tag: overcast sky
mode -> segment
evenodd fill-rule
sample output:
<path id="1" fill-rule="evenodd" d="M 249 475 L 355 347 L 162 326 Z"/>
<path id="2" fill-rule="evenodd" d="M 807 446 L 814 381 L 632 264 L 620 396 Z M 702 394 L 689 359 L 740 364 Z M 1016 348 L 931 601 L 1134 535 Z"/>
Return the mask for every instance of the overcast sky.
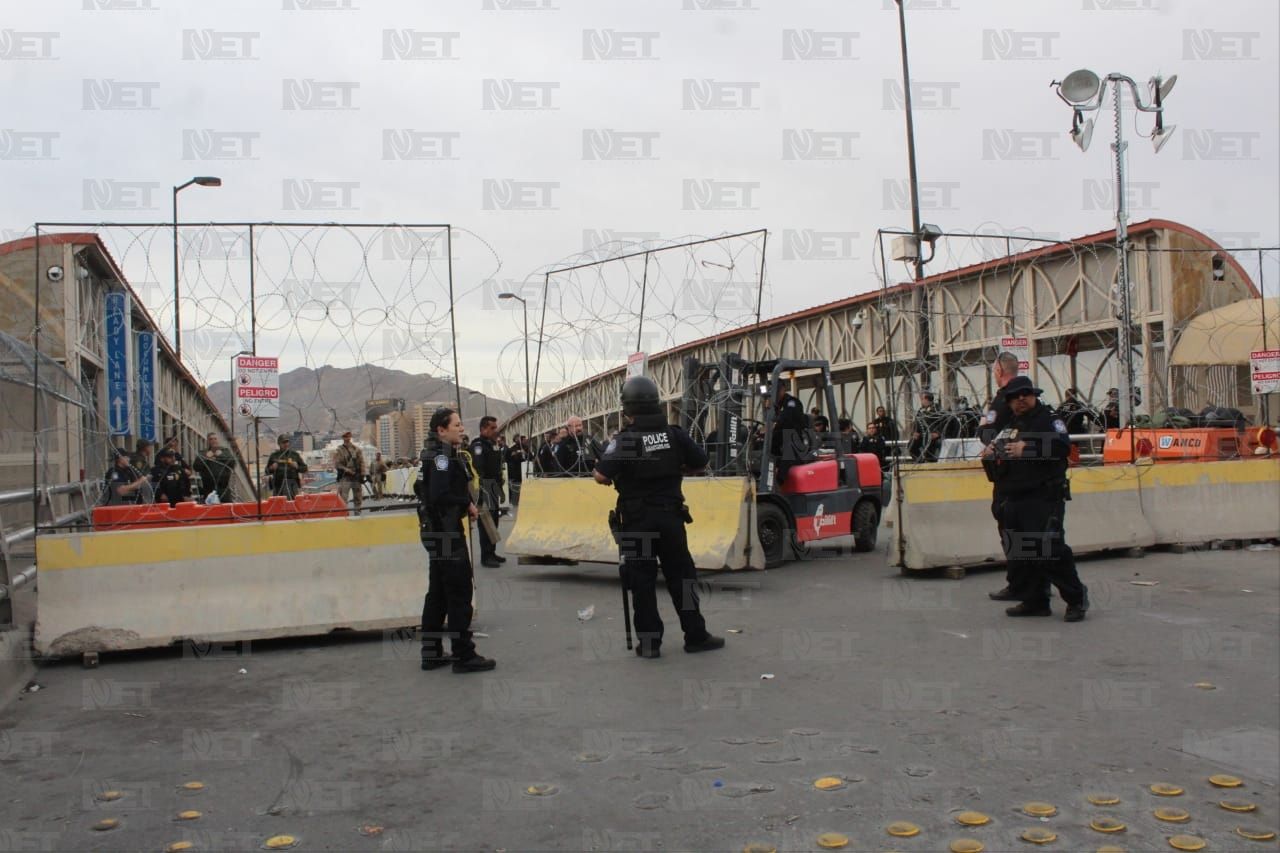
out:
<path id="1" fill-rule="evenodd" d="M 768 228 L 766 317 L 875 288 L 876 229 L 909 227 L 897 15 L 891 0 L 284 0 L 181 2 L 174 0 L 47 0 L 6 4 L 0 35 L 0 227 L 10 239 L 38 221 L 169 220 L 170 187 L 198 173 L 219 175 L 225 186 L 182 192 L 183 221 L 447 222 L 462 230 L 455 245 L 462 382 L 511 398 L 523 397 L 520 314 L 493 297 L 515 287 L 538 310 L 542 270 L 592 249 L 601 235 L 662 241 Z M 1111 112 L 1100 112 L 1094 143 L 1084 155 L 1067 138 L 1072 116 L 1048 84 L 1078 67 L 1128 74 L 1143 84 L 1155 74 L 1180 76 L 1166 106 L 1174 137 L 1157 157 L 1147 139 L 1153 122 L 1125 107 L 1133 220 L 1163 216 L 1218 236 L 1228 247 L 1280 244 L 1279 4 L 1271 0 L 906 0 L 924 220 L 948 230 L 1034 233 L 1066 238 L 1111 228 Z M 673 253 L 648 272 L 675 292 L 692 276 L 708 276 L 692 303 L 666 300 L 668 320 L 655 320 L 641 345 L 656 348 L 730 326 L 754 314 L 753 283 L 759 267 L 759 237 L 708 253 Z M 641 272 L 566 277 L 559 310 L 601 330 L 591 353 L 542 377 L 542 391 L 624 358 L 633 347 L 630 315 L 615 316 Z M 398 361 L 367 319 L 362 332 L 331 330 L 342 346 L 281 342 L 287 362 L 367 361 L 438 372 L 435 356 Z M 443 266 L 436 262 L 422 289 L 375 288 L 361 304 L 438 321 Z M 148 303 L 164 314 L 172 279 L 164 233 L 125 264 L 131 278 L 155 279 Z M 192 290 L 221 298 L 231 330 L 243 325 L 244 275 L 194 276 Z M 932 271 L 992 251 L 973 242 L 953 241 Z M 239 346 L 203 343 L 192 356 L 203 375 Z M 350 271 L 317 271 L 327 281 L 350 281 Z M 1280 291 L 1273 255 L 1267 292 Z M 618 292 L 596 305 L 592 287 Z"/>

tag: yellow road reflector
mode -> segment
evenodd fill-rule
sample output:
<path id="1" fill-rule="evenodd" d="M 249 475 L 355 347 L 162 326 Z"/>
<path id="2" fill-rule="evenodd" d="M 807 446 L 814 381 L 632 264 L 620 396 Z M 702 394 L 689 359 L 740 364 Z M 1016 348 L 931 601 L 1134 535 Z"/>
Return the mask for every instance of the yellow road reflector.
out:
<path id="1" fill-rule="evenodd" d="M 1247 839 L 1257 841 L 1269 841 L 1277 838 L 1277 832 L 1258 828 L 1236 827 L 1235 833 L 1240 836 Z"/>
<path id="2" fill-rule="evenodd" d="M 165 847 L 165 853 L 183 853 L 183 851 L 196 850 L 194 842 L 184 840 L 172 843 Z"/>
<path id="3" fill-rule="evenodd" d="M 182 821 L 188 821 L 197 820 L 202 817 L 202 813 L 197 810 L 184 810 L 177 814 L 176 819 Z"/>
<path id="4" fill-rule="evenodd" d="M 1185 835 L 1176 835 L 1169 838 L 1169 845 L 1175 849 L 1183 851 L 1198 851 L 1203 849 L 1206 845 L 1205 840 L 1197 836 Z"/>
<path id="5" fill-rule="evenodd" d="M 990 823 L 991 819 L 990 817 L 982 813 L 974 811 L 966 811 L 956 814 L 955 819 L 959 824 L 967 826 L 982 826 Z"/>
<path id="6" fill-rule="evenodd" d="M 1095 793 L 1087 796 L 1088 803 L 1098 806 L 1107 806 L 1119 804 L 1121 800 L 1119 796 L 1111 793 Z"/>
<path id="7" fill-rule="evenodd" d="M 1185 791 L 1182 787 L 1168 783 L 1155 783 L 1150 786 L 1149 790 L 1154 794 L 1161 796 L 1181 796 Z"/>
<path id="8" fill-rule="evenodd" d="M 1023 807 L 1023 812 L 1028 815 L 1036 817 L 1048 817 L 1056 815 L 1058 811 L 1054 805 L 1042 802 L 1028 802 Z"/>
<path id="9" fill-rule="evenodd" d="M 95 799 L 101 802 L 109 802 L 119 800 L 124 796 L 123 792 L 116 790 L 108 790 L 98 794 Z"/>
<path id="10" fill-rule="evenodd" d="M 382 834 L 384 830 L 384 827 L 376 824 L 367 823 L 362 825 L 358 828 L 358 832 L 362 835 L 368 837 L 374 837 Z"/>
<path id="11" fill-rule="evenodd" d="M 1096 853 L 1127 853 L 1123 848 L 1113 845 L 1105 845 L 1098 848 Z"/>
<path id="12" fill-rule="evenodd" d="M 981 853 L 985 849 L 983 844 L 979 841 L 975 839 L 956 839 L 951 842 L 949 846 L 950 853 Z"/>
<path id="13" fill-rule="evenodd" d="M 746 845 L 743 849 L 743 853 L 777 853 L 776 846 L 761 842 L 754 842 Z"/>
<path id="14" fill-rule="evenodd" d="M 526 787 L 524 791 L 526 795 L 535 797 L 552 796 L 559 792 L 559 788 L 551 784 L 534 784 Z"/>
<path id="15" fill-rule="evenodd" d="M 885 828 L 888 834 L 895 837 L 914 837 L 920 833 L 920 828 L 912 823 L 904 821 L 898 821 L 890 824 Z"/>
<path id="16" fill-rule="evenodd" d="M 1196 689 L 1208 690 L 1215 690 L 1216 686 L 1209 682 L 1198 682 L 1193 685 Z"/>
<path id="17" fill-rule="evenodd" d="M 820 790 L 835 790 L 845 786 L 845 782 L 842 778 L 833 776 L 826 776 L 818 779 L 813 783 L 814 787 Z"/>
<path id="18" fill-rule="evenodd" d="M 197 781 L 192 781 L 181 784 L 181 788 L 186 791 L 199 791 L 203 790 L 205 786 L 204 783 Z"/>
<path id="19" fill-rule="evenodd" d="M 290 849 L 298 844 L 298 839 L 290 835 L 279 835 L 268 838 L 264 843 L 263 848 L 271 850 Z"/>
<path id="20" fill-rule="evenodd" d="M 1243 784 L 1242 780 L 1237 777 L 1225 774 L 1216 774 L 1209 777 L 1208 780 L 1213 786 L 1224 788 L 1232 788 L 1239 787 Z"/>
<path id="21" fill-rule="evenodd" d="M 1154 816 L 1161 821 L 1181 823 L 1186 822 L 1190 819 L 1190 814 L 1185 810 L 1177 808 L 1160 808 L 1153 811 Z"/>
<path id="22" fill-rule="evenodd" d="M 1107 817 L 1095 817 L 1090 822 L 1090 827 L 1096 831 L 1106 833 L 1122 832 L 1126 829 L 1126 825 L 1120 821 Z"/>
<path id="23" fill-rule="evenodd" d="M 825 849 L 839 849 L 849 845 L 849 840 L 848 836 L 838 833 L 823 833 L 817 837 L 817 845 Z"/>
<path id="24" fill-rule="evenodd" d="M 1245 801 L 1229 800 L 1219 801 L 1219 806 L 1224 809 L 1232 812 L 1243 813 L 1252 812 L 1256 810 L 1257 806 L 1253 803 Z"/>
<path id="25" fill-rule="evenodd" d="M 1050 830 L 1037 828 L 1025 830 L 1021 835 L 1021 838 L 1026 841 L 1037 844 L 1045 844 L 1050 843 L 1056 840 L 1058 836 Z"/>
<path id="26" fill-rule="evenodd" d="M 108 831 L 117 828 L 120 824 L 119 819 L 113 818 L 105 818 L 93 824 L 92 829 L 96 831 Z"/>

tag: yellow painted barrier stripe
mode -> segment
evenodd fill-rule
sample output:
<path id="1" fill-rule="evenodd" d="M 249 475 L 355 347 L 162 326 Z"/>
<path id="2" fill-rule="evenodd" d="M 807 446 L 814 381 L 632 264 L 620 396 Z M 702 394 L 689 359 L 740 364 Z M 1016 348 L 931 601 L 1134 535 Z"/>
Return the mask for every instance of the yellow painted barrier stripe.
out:
<path id="1" fill-rule="evenodd" d="M 1250 484 L 1280 481 L 1280 459 L 1259 459 L 1203 462 L 1185 462 L 1074 468 L 1069 473 L 1073 494 L 1120 492 L 1142 488 L 1171 488 L 1218 484 Z M 992 486 L 977 463 L 948 463 L 946 467 L 912 466 L 903 470 L 904 493 L 908 502 L 918 504 L 990 500 Z"/>
<path id="2" fill-rule="evenodd" d="M 393 514 L 341 518 L 270 522 L 246 522 L 230 525 L 215 525 L 44 536 L 37 539 L 37 564 L 41 573 L 126 564 L 141 565 L 201 559 L 231 558 L 256 555 L 302 554 L 320 550 L 354 549 L 419 542 L 417 519 L 413 512 L 398 512 Z"/>

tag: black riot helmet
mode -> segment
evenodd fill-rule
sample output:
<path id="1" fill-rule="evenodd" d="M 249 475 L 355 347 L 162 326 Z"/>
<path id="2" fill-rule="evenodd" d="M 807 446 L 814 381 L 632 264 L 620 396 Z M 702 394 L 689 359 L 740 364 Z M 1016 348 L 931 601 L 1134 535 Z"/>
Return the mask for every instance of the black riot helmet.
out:
<path id="1" fill-rule="evenodd" d="M 655 382 L 646 376 L 635 376 L 627 379 L 621 388 L 621 401 L 624 414 L 631 416 L 661 414 L 659 390 Z"/>

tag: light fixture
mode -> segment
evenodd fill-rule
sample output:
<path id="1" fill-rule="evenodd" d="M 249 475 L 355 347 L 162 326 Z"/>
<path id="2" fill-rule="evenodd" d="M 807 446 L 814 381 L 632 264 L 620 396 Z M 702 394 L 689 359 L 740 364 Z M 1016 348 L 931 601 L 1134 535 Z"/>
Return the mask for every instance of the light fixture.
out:
<path id="1" fill-rule="evenodd" d="M 1087 151 L 1090 144 L 1094 128 L 1094 119 L 1084 119 L 1081 111 L 1075 110 L 1073 117 L 1073 124 L 1070 136 L 1073 142 L 1083 151 Z"/>
<path id="2" fill-rule="evenodd" d="M 219 187 L 222 185 L 222 181 L 219 177 L 207 176 L 200 176 L 193 178 L 192 182 L 198 185 L 208 187 Z"/>
<path id="3" fill-rule="evenodd" d="M 1076 105 L 1086 104 L 1099 94 L 1101 87 L 1101 81 L 1097 74 L 1087 69 L 1079 69 L 1069 74 L 1058 86 L 1059 95 L 1068 103 Z"/>
<path id="4" fill-rule="evenodd" d="M 1167 128 L 1163 126 L 1160 115 L 1157 118 L 1157 125 L 1151 137 L 1153 146 L 1155 152 L 1159 153 L 1164 146 L 1172 136 L 1177 125 L 1170 125 Z"/>

